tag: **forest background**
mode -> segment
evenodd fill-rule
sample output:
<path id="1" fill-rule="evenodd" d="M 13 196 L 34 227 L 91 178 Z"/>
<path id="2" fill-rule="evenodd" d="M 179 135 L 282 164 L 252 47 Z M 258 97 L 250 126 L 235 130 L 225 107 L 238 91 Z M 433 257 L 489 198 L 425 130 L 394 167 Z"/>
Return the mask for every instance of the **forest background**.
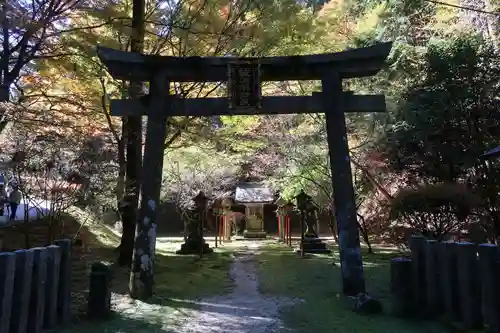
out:
<path id="1" fill-rule="evenodd" d="M 340 51 L 349 48 L 368 46 L 381 41 L 393 41 L 394 45 L 383 71 L 374 77 L 347 81 L 345 88 L 360 94 L 385 93 L 387 101 L 387 114 L 348 114 L 347 122 L 360 229 L 365 244 L 374 241 L 401 242 L 412 229 L 441 239 L 477 228 L 492 243 L 500 236 L 500 217 L 496 203 L 500 176 L 494 160 L 487 166 L 478 159 L 483 152 L 497 146 L 500 135 L 500 0 L 399 1 L 349 0 L 317 1 L 284 0 L 276 1 L 250 0 L 146 0 L 144 31 L 132 30 L 132 0 L 8 0 L 1 3 L 0 116 L 1 163 L 23 185 L 27 196 L 57 199 L 65 206 L 75 205 L 99 213 L 108 209 L 115 210 L 123 225 L 121 263 L 130 261 L 139 199 L 140 163 L 145 132 L 146 117 L 110 117 L 108 100 L 144 94 L 148 87 L 115 80 L 105 70 L 95 54 L 97 45 L 123 50 L 140 50 L 149 54 L 181 56 L 256 56 L 299 55 Z M 303 115 L 291 114 L 266 116 L 171 117 L 168 122 L 162 192 L 162 200 L 175 206 L 180 214 L 190 209 L 191 199 L 200 189 L 213 198 L 229 193 L 244 178 L 262 181 L 288 199 L 303 188 L 327 216 L 333 199 L 323 114 Z M 305 82 L 269 82 L 262 87 L 265 95 L 304 95 L 320 89 L 319 81 Z M 226 91 L 221 84 L 196 84 L 173 85 L 176 94 L 187 97 L 222 96 Z M 69 184 L 79 183 L 78 190 L 67 191 Z M 42 178 L 45 186 L 34 186 Z"/>

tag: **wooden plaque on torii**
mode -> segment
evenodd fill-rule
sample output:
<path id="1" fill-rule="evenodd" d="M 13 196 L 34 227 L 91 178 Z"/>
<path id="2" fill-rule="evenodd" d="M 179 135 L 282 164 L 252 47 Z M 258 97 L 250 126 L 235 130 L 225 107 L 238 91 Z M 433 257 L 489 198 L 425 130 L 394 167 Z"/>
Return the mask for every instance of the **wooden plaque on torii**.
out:
<path id="1" fill-rule="evenodd" d="M 229 109 L 239 111 L 237 110 L 260 109 L 261 107 L 261 96 L 260 73 L 260 65 L 258 59 L 245 59 L 237 58 L 228 63 L 227 91 L 228 95 Z"/>

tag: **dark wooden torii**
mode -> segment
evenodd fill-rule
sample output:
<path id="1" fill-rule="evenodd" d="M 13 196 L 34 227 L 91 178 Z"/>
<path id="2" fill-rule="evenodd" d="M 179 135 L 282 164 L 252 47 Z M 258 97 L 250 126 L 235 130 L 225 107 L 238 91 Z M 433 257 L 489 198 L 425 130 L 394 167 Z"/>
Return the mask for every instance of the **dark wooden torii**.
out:
<path id="1" fill-rule="evenodd" d="M 356 95 L 342 89 L 342 79 L 372 76 L 380 71 L 392 47 L 392 43 L 381 43 L 370 47 L 349 50 L 337 53 L 300 56 L 267 57 L 258 59 L 258 64 L 250 77 L 242 70 L 235 76 L 240 80 L 236 83 L 229 79 L 231 71 L 238 64 L 257 63 L 254 59 L 222 57 L 183 57 L 155 56 L 132 53 L 101 47 L 97 48 L 98 56 L 115 79 L 150 82 L 149 94 L 139 100 L 111 100 L 111 112 L 113 116 L 148 115 L 146 140 L 143 161 L 142 198 L 136 236 L 131 281 L 139 292 L 134 297 L 148 299 L 153 293 L 153 269 L 156 235 L 156 211 L 160 195 L 167 117 L 177 116 L 250 115 L 304 113 L 325 113 L 334 200 L 334 206 L 338 229 L 343 291 L 345 295 L 355 295 L 366 292 L 360 245 L 345 118 L 344 112 L 382 112 L 386 111 L 384 95 Z M 170 82 L 225 82 L 233 86 L 230 98 L 182 98 L 171 95 Z M 285 81 L 289 80 L 321 80 L 323 92 L 316 92 L 309 96 L 260 96 L 260 81 Z M 248 91 L 236 91 L 238 84 L 252 87 L 250 93 L 250 103 L 248 103 Z"/>

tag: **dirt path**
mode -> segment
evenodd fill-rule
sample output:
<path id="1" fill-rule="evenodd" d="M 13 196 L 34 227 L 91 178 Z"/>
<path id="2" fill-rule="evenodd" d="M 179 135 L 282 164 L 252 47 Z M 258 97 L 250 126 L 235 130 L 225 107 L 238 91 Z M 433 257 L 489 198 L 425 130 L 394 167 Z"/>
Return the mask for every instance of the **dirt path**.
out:
<path id="1" fill-rule="evenodd" d="M 217 333 L 276 333 L 284 329 L 283 324 L 279 318 L 279 308 L 292 304 L 294 300 L 263 295 L 259 293 L 255 255 L 258 251 L 259 243 L 252 243 L 235 250 L 235 259 L 230 270 L 230 275 L 236 285 L 230 294 L 207 298 L 200 301 L 201 309 L 195 313 L 188 323 L 179 329 L 177 333 L 204 333 L 208 332 Z"/>

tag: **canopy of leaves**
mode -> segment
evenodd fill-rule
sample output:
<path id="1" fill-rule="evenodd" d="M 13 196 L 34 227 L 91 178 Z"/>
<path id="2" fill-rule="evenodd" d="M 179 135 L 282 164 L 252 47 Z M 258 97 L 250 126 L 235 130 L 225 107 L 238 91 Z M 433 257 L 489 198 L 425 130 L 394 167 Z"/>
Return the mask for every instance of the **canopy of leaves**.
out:
<path id="1" fill-rule="evenodd" d="M 416 214 L 420 213 L 437 214 L 447 210 L 451 211 L 455 215 L 458 220 L 464 220 L 473 210 L 479 206 L 480 198 L 465 186 L 457 184 L 440 184 L 438 185 L 422 185 L 416 188 L 408 188 L 400 190 L 391 203 L 391 214 L 392 218 L 397 219 L 406 215 Z"/>
<path id="2" fill-rule="evenodd" d="M 360 212 L 370 220 L 380 220 L 376 215 L 387 216 L 384 203 L 390 202 L 398 189 L 407 185 L 487 182 L 477 165 L 477 156 L 490 147 L 497 146 L 500 66 L 494 39 L 483 31 L 495 27 L 482 17 L 473 22 L 455 8 L 426 1 L 401 2 L 364 0 L 300 1 L 206 0 L 148 1 L 146 5 L 144 52 L 152 54 L 184 56 L 257 56 L 294 55 L 339 51 L 349 47 L 361 47 L 388 40 L 394 41 L 394 47 L 381 73 L 371 78 L 345 81 L 345 89 L 361 94 L 385 93 L 388 111 L 384 114 L 350 114 L 346 116 L 357 204 Z M 59 134 L 60 147 L 71 151 L 71 161 L 91 160 L 94 198 L 113 198 L 110 185 L 121 170 L 119 164 L 127 157 L 119 153 L 128 139 L 122 135 L 122 120 L 110 116 L 109 98 L 127 98 L 128 84 L 111 78 L 96 57 L 95 48 L 97 44 L 123 50 L 130 50 L 132 0 L 60 2 L 60 9 L 38 1 L 32 8 L 13 2 L 7 14 L 13 19 L 3 29 L 10 32 L 10 52 L 2 52 L 3 78 L 29 74 L 17 84 L 19 108 L 4 110 L 10 122 L 35 129 L 47 128 Z M 229 191 L 236 181 L 247 179 L 263 180 L 290 199 L 301 189 L 312 195 L 320 208 L 331 209 L 333 196 L 324 115 L 234 116 L 213 117 L 207 113 L 207 117 L 172 117 L 168 119 L 168 134 L 164 145 L 166 152 L 163 191 L 163 198 L 175 201 L 181 206 L 189 206 L 191 196 L 200 190 L 216 197 Z M 265 95 L 304 95 L 321 89 L 319 82 L 266 82 L 262 88 Z M 183 97 L 225 96 L 225 84 L 171 83 L 170 91 Z M 101 138 L 103 158 L 81 145 L 93 138 Z M 36 31 L 13 16 L 21 13 L 29 14 L 36 10 Z M 28 56 L 23 55 L 18 46 L 27 41 Z M 17 62 L 25 72 L 16 74 Z M 474 26 L 476 21 L 487 22 L 486 26 Z"/>
<path id="3" fill-rule="evenodd" d="M 494 54 L 493 49 L 479 39 L 464 35 L 445 41 L 436 41 L 429 46 L 426 56 L 426 80 L 421 84 L 410 86 L 405 94 L 405 102 L 401 103 L 397 122 L 388 129 L 387 135 L 383 140 L 383 149 L 391 166 L 398 172 L 404 171 L 417 181 L 423 179 L 431 181 L 456 181 L 464 178 L 472 167 L 478 163 L 478 156 L 494 144 L 500 133 L 498 110 L 500 106 L 500 85 L 498 79 L 500 75 L 500 59 Z"/>

